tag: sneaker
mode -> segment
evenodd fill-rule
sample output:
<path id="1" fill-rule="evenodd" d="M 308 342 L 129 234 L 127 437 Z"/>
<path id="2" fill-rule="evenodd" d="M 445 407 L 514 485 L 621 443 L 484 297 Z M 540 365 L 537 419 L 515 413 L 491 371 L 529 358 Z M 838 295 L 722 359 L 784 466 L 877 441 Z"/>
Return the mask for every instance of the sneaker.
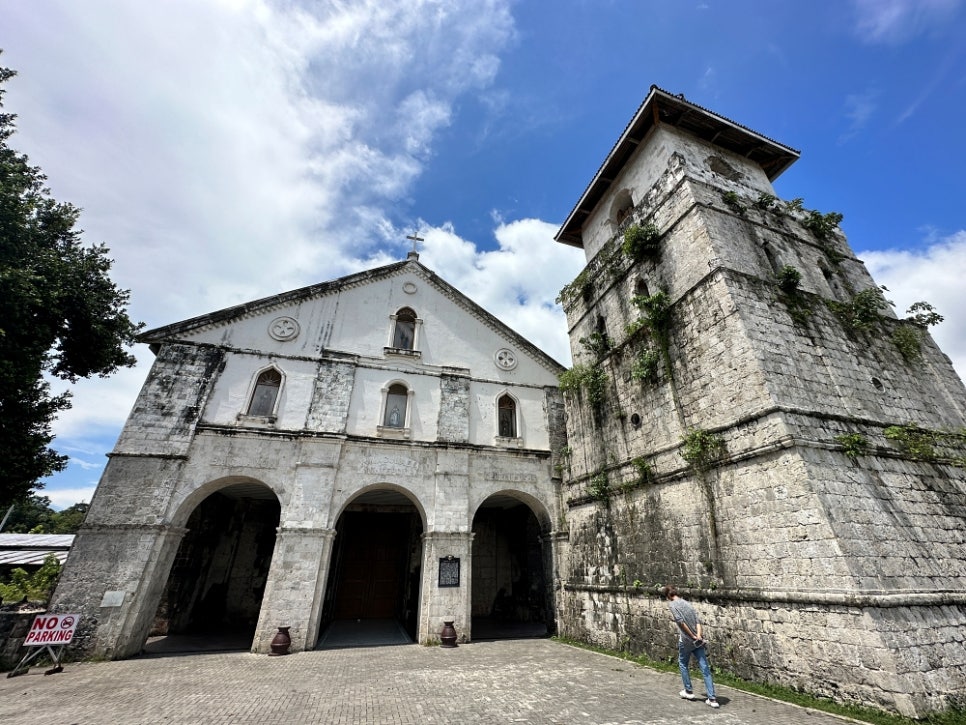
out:
<path id="1" fill-rule="evenodd" d="M 707 699 L 704 703 L 713 708 L 719 708 L 720 706 L 716 699 Z"/>
<path id="2" fill-rule="evenodd" d="M 686 690 L 681 690 L 679 696 L 683 699 L 690 700 L 694 700 L 695 696 L 693 693 Z"/>

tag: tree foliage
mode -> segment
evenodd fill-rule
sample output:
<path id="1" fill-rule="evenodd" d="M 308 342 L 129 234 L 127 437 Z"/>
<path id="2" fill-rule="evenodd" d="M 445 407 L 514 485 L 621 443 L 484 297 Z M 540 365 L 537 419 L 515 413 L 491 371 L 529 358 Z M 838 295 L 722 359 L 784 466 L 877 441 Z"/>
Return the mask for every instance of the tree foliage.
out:
<path id="1" fill-rule="evenodd" d="M 132 366 L 136 361 L 127 350 L 141 326 L 131 321 L 126 311 L 130 293 L 117 288 L 108 276 L 112 263 L 105 245 L 82 246 L 81 231 L 75 229 L 80 209 L 52 199 L 42 170 L 29 164 L 28 158 L 7 145 L 15 130 L 15 115 L 3 113 L 3 86 L 16 72 L 0 67 L 0 422 L 0 461 L 0 507 L 24 498 L 44 477 L 66 466 L 66 458 L 48 447 L 52 440 L 51 424 L 56 414 L 70 406 L 69 393 L 53 395 L 45 376 L 72 382 L 95 375 L 108 376 L 120 367 Z"/>
<path id="2" fill-rule="evenodd" d="M 83 523 L 89 508 L 88 503 L 77 503 L 60 511 L 52 509 L 49 497 L 32 494 L 12 506 L 12 510 L 0 512 L 0 519 L 7 517 L 1 533 L 67 534 L 75 534 Z"/>

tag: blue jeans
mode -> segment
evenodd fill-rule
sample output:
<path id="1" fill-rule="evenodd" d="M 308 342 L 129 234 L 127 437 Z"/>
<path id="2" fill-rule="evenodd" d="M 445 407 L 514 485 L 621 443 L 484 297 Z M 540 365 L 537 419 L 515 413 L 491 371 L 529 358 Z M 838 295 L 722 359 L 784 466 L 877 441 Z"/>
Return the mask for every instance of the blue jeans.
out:
<path id="1" fill-rule="evenodd" d="M 689 670 L 689 662 L 692 655 L 695 657 L 703 677 L 708 699 L 715 699 L 715 693 L 705 645 L 693 650 L 691 642 L 679 641 L 679 667 L 685 689 L 689 692 L 693 691 Z"/>

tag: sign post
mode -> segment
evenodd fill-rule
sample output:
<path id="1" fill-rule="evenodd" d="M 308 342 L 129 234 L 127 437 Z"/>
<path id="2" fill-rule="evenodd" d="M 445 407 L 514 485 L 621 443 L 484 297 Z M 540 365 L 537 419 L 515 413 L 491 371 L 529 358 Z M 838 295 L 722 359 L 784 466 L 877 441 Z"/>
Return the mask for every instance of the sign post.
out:
<path id="1" fill-rule="evenodd" d="M 6 677 L 11 678 L 27 671 L 29 662 L 45 651 L 49 654 L 55 666 L 43 674 L 48 675 L 64 671 L 60 660 L 67 645 L 71 644 L 79 619 L 79 615 L 73 614 L 40 614 L 35 617 L 32 626 L 23 643 L 24 647 L 35 647 L 34 651 L 27 654 Z"/>

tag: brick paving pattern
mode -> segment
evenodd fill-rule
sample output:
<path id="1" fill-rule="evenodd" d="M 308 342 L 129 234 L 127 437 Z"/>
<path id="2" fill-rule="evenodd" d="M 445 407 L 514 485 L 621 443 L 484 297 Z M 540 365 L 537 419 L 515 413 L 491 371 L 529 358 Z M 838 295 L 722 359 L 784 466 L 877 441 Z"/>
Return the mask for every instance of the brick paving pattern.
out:
<path id="1" fill-rule="evenodd" d="M 718 694 L 722 707 L 714 711 L 701 700 L 690 702 L 679 699 L 680 679 L 676 673 L 661 673 L 613 658 L 546 640 L 517 640 L 475 643 L 452 649 L 414 645 L 312 651 L 277 657 L 240 652 L 145 657 L 123 661 L 67 664 L 63 673 L 44 677 L 42 666 L 15 678 L 0 678 L 0 722 L 21 725 L 128 725 L 166 723 L 242 724 L 321 723 L 332 724 L 369 723 L 408 725 L 499 723 L 629 725 L 636 723 L 742 725 L 840 725 L 848 720 L 720 687 Z M 696 695 L 704 694 L 697 676 Z"/>

